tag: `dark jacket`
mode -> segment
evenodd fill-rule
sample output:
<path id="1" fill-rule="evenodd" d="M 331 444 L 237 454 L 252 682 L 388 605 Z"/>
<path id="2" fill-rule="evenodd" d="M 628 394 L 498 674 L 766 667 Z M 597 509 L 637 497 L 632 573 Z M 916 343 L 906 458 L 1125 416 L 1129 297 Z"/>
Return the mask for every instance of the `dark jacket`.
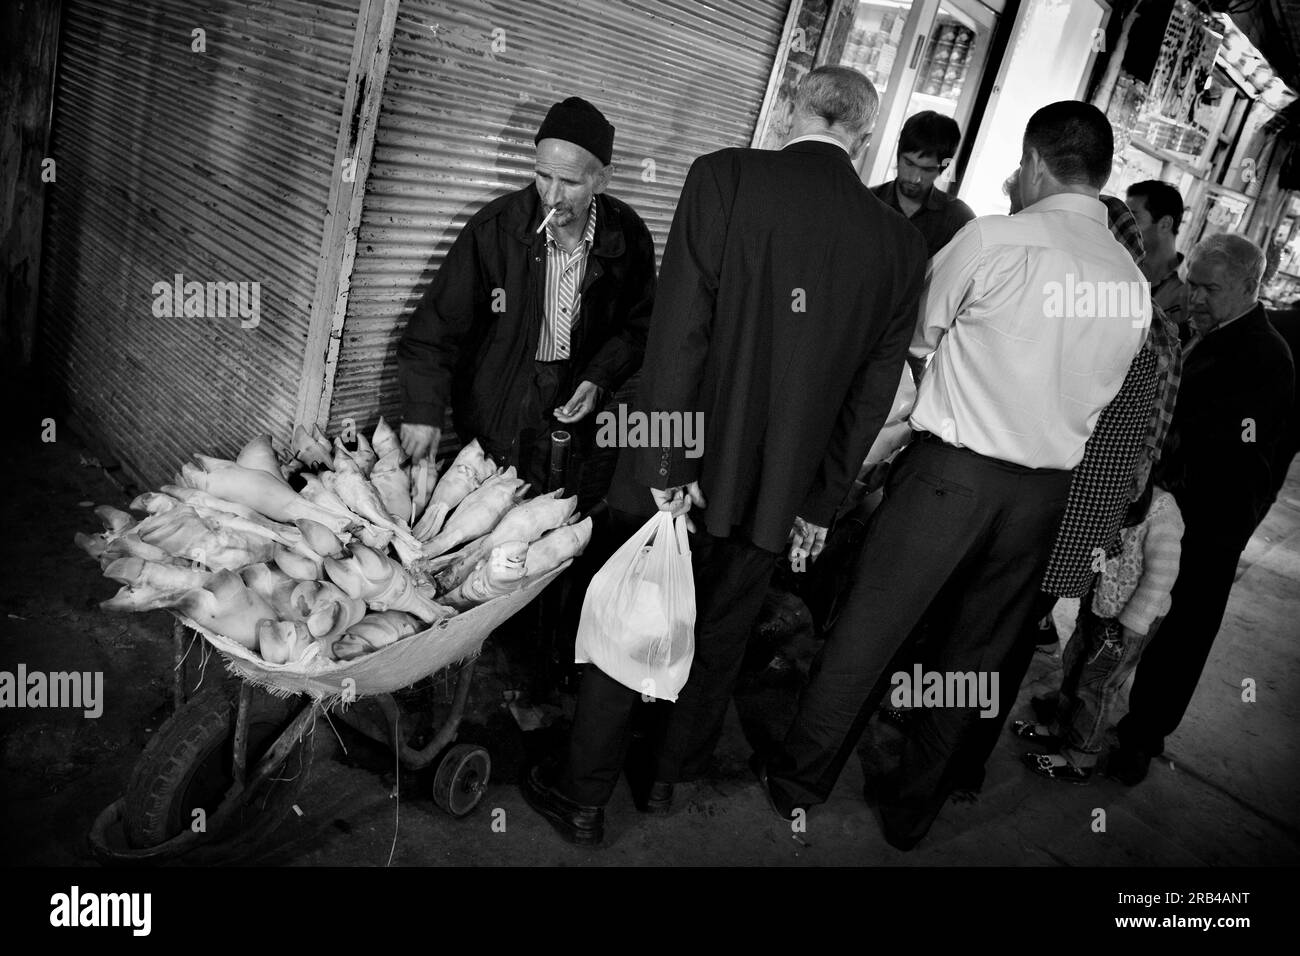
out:
<path id="1" fill-rule="evenodd" d="M 709 533 L 723 538 L 737 532 L 762 549 L 782 551 L 795 515 L 828 526 L 890 409 L 916 319 L 927 257 L 921 235 L 864 187 L 846 152 L 833 144 L 807 140 L 778 151 L 727 149 L 697 159 L 688 173 L 665 250 L 645 364 L 636 403 L 638 411 L 703 413 L 703 455 L 690 459 L 683 448 L 630 448 L 620 456 L 609 504 L 640 514 L 654 508 L 648 487 L 667 488 L 698 480 L 708 503 L 701 516 Z"/>
<path id="2" fill-rule="evenodd" d="M 895 179 L 871 188 L 872 193 L 892 209 L 905 216 L 910 224 L 920 232 L 925 241 L 928 256 L 933 256 L 948 243 L 965 224 L 975 218 L 973 210 L 961 200 L 933 186 L 929 190 L 925 201 L 913 216 L 907 218 L 899 204 Z"/>
<path id="3" fill-rule="evenodd" d="M 1300 450 L 1300 382 L 1297 387 L 1285 436 L 1279 444 L 1273 471 L 1273 496 L 1275 499 L 1284 483 L 1292 461 Z M 1300 309 L 1293 309 L 1270 311 L 1268 315 L 1270 322 L 1286 343 L 1294 363 L 1300 360 Z"/>
<path id="4" fill-rule="evenodd" d="M 532 184 L 486 204 L 463 228 L 411 318 L 397 352 L 404 421 L 443 426 L 448 403 L 452 406 L 456 429 L 464 441 L 477 437 L 492 457 L 508 460 L 518 440 L 519 414 L 543 323 L 546 269 L 545 233 L 535 233 L 542 219 L 538 194 Z M 603 193 L 596 197 L 596 231 L 583 282 L 581 310 L 571 332 L 572 384 L 588 380 L 611 394 L 641 366 L 655 286 L 653 239 L 643 221 L 628 205 Z"/>
<path id="5" fill-rule="evenodd" d="M 1226 327 L 1209 333 L 1187 354 L 1170 432 L 1157 474 L 1157 483 L 1173 492 L 1188 527 L 1241 550 L 1272 500 L 1277 456 L 1293 403 L 1295 371 L 1286 343 L 1267 320 L 1263 307 L 1259 306 Z"/>

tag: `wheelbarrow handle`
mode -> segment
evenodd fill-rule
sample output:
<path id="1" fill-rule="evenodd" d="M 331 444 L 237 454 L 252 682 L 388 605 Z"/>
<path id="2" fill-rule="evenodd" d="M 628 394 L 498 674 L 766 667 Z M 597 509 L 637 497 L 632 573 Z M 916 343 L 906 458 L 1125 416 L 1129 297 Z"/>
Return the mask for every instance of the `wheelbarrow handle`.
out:
<path id="1" fill-rule="evenodd" d="M 571 445 L 571 436 L 568 431 L 558 430 L 551 432 L 549 468 L 546 492 L 564 489 L 567 483 L 567 473 L 569 464 Z"/>

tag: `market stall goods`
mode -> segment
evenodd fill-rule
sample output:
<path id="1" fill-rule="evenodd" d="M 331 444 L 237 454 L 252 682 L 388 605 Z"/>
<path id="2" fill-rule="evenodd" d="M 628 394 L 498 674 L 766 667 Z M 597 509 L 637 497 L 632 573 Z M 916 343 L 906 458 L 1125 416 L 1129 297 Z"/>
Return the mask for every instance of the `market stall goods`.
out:
<path id="1" fill-rule="evenodd" d="M 443 598 L 446 604 L 461 610 L 510 593 L 523 585 L 528 545 L 520 540 L 495 546 L 487 558 L 480 560 L 462 584 Z"/>
<path id="2" fill-rule="evenodd" d="M 401 452 L 401 446 L 397 435 L 381 415 L 372 436 L 371 444 L 377 457 L 382 458 L 395 451 Z"/>
<path id="3" fill-rule="evenodd" d="M 437 557 L 491 530 L 506 513 L 523 499 L 528 487 L 527 483 L 517 477 L 515 469 L 513 465 L 503 473 L 488 478 L 478 488 L 466 495 L 439 532 L 423 544 L 422 553 L 424 557 Z"/>
<path id="4" fill-rule="evenodd" d="M 105 610 L 136 612 L 167 608 L 210 634 L 222 635 L 270 665 L 317 668 L 365 656 L 423 630 L 434 640 L 440 631 L 429 628 L 477 605 L 515 592 L 574 557 L 590 537 L 590 520 L 571 525 L 577 501 L 554 493 L 523 501 L 528 488 L 512 468 L 498 469 L 474 441 L 465 446 L 440 481 L 432 462 L 407 463 L 395 433 L 381 420 L 372 443 L 357 435 L 356 449 L 298 428 L 291 457 L 279 458 L 269 436 L 256 436 L 231 460 L 195 454 L 174 484 L 136 496 L 129 507 L 142 517 L 104 505 L 95 510 L 105 529 L 97 535 L 77 534 L 76 541 L 121 588 L 101 605 Z M 410 525 L 425 521 L 434 531 L 423 546 Z M 448 597 L 440 600 L 435 570 Z"/>
<path id="5" fill-rule="evenodd" d="M 530 545 L 527 555 L 525 574 L 527 580 L 531 581 L 543 576 L 584 551 L 591 538 L 593 521 L 588 517 L 576 523 L 568 524 L 550 531 Z"/>
<path id="6" fill-rule="evenodd" d="M 561 500 L 558 490 L 519 503 L 507 512 L 490 532 L 472 541 L 456 552 L 423 561 L 418 566 L 430 573 L 436 573 L 435 579 L 440 591 L 449 591 L 459 586 L 482 558 L 488 555 L 494 546 L 516 540 L 531 544 L 549 530 L 565 524 L 572 518 L 577 506 L 576 496 Z"/>
<path id="7" fill-rule="evenodd" d="M 485 454 L 475 438 L 461 449 L 457 456 L 435 485 L 423 514 L 417 517 L 413 532 L 416 538 L 424 543 L 439 533 L 449 513 L 486 480 L 496 474 L 497 470 L 489 457 Z"/>
<path id="8" fill-rule="evenodd" d="M 333 642 L 331 652 L 337 660 L 352 660 L 385 647 L 417 632 L 421 626 L 417 618 L 401 611 L 389 610 L 368 614 L 349 628 L 343 635 Z"/>

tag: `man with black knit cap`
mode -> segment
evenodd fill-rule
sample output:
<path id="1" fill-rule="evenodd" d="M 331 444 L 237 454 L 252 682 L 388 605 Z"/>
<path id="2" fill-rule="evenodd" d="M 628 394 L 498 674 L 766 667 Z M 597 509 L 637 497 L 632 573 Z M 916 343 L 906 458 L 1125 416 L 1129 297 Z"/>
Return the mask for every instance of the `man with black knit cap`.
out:
<path id="1" fill-rule="evenodd" d="M 403 416 L 400 441 L 413 460 L 435 455 L 449 404 L 462 442 L 477 438 L 487 454 L 500 464 L 512 464 L 541 491 L 546 478 L 551 430 L 559 428 L 573 433 L 575 458 L 590 444 L 596 411 L 641 365 L 654 292 L 655 266 L 652 236 L 641 219 L 627 204 L 607 195 L 615 130 L 595 106 L 574 96 L 552 106 L 536 135 L 535 183 L 490 202 L 466 223 L 410 320 L 397 353 Z"/>

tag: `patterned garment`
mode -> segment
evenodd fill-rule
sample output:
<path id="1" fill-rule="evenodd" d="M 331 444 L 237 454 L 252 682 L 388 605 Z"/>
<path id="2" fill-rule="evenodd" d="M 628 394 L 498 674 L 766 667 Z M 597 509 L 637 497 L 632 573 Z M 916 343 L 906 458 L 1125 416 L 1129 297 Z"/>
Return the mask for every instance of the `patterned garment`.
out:
<path id="1" fill-rule="evenodd" d="M 1165 440 L 1172 422 L 1178 390 L 1181 380 L 1183 357 L 1177 324 L 1153 301 L 1153 318 L 1146 345 L 1157 356 L 1157 388 L 1155 401 L 1147 428 L 1142 450 L 1136 464 L 1130 489 L 1130 501 L 1136 501 L 1144 492 L 1154 466 L 1159 460 Z"/>
<path id="2" fill-rule="evenodd" d="M 549 223 L 546 231 L 547 266 L 544 317 L 535 357 L 537 361 L 550 362 L 567 360 L 570 355 L 570 332 L 581 305 L 580 291 L 585 273 L 588 256 L 593 243 L 596 224 L 596 204 L 594 196 L 588 212 L 584 237 L 572 254 L 566 254 L 557 241 Z"/>
<path id="3" fill-rule="evenodd" d="M 1126 203 L 1117 197 L 1103 194 L 1098 198 L 1107 208 L 1108 226 L 1115 238 L 1123 244 L 1130 253 L 1135 263 L 1140 264 L 1145 257 L 1145 249 L 1138 223 Z"/>
<path id="4" fill-rule="evenodd" d="M 1108 558 L 1099 576 L 1092 600 L 1093 611 L 1100 617 L 1117 619 L 1120 624 L 1140 634 L 1147 634 L 1153 622 L 1167 614 L 1171 605 L 1170 595 L 1178 573 L 1184 524 L 1173 495 L 1157 487 L 1143 522 L 1120 530 L 1121 546 L 1117 556 Z"/>
<path id="5" fill-rule="evenodd" d="M 1130 501 L 1131 480 L 1146 437 L 1158 386 L 1158 360 L 1156 352 L 1144 345 L 1135 358 L 1118 393 L 1101 414 L 1072 477 L 1067 504 L 1040 590 L 1058 597 L 1083 597 L 1104 558 L 1114 554 L 1119 546 L 1119 528 Z"/>

